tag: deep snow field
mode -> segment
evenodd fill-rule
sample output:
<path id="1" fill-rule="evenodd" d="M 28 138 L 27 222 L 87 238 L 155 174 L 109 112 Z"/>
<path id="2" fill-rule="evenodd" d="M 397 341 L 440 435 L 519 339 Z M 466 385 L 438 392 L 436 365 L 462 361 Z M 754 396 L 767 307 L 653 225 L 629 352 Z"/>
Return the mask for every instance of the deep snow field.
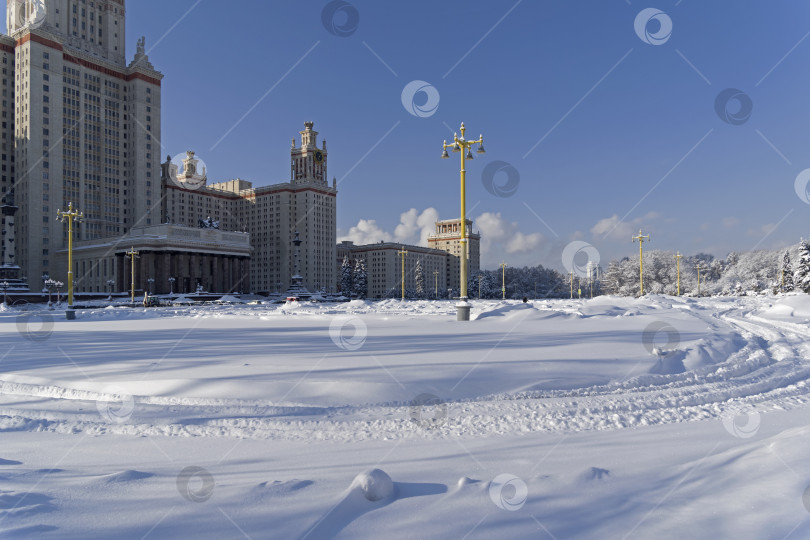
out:
<path id="1" fill-rule="evenodd" d="M 204 539 L 560 539 L 808 539 L 810 529 L 810 295 L 699 299 L 648 296 L 641 299 L 602 297 L 593 300 L 473 301 L 472 322 L 456 322 L 454 304 L 446 301 L 354 301 L 346 304 L 224 305 L 80 310 L 76 321 L 64 321 L 64 312 L 0 307 L 0 538 L 135 539 L 199 538 Z"/>

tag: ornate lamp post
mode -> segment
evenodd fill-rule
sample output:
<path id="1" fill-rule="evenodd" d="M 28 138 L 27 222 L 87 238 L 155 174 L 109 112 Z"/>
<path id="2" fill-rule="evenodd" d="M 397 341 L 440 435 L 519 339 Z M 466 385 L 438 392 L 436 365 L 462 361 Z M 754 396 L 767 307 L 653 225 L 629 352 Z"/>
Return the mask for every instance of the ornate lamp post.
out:
<path id="1" fill-rule="evenodd" d="M 135 287 L 135 259 L 139 257 L 139 252 L 134 250 L 134 247 L 131 247 L 131 250 L 125 253 L 126 257 L 131 259 L 131 302 L 134 303 Z"/>
<path id="2" fill-rule="evenodd" d="M 113 292 L 113 288 L 115 284 L 115 281 L 111 279 L 110 279 L 106 281 L 106 283 L 109 288 L 109 298 L 111 301 L 111 296 Z"/>
<path id="3" fill-rule="evenodd" d="M 639 234 L 631 239 L 634 241 L 639 241 L 640 257 L 639 261 L 640 265 L 640 296 L 644 296 L 643 279 L 643 259 L 642 261 L 643 252 L 642 247 L 645 240 L 650 241 L 650 235 L 642 235 L 642 232 L 640 228 Z"/>
<path id="4" fill-rule="evenodd" d="M 60 281 L 55 281 L 54 285 L 57 290 L 57 305 L 61 305 L 61 287 L 63 287 L 64 283 Z"/>
<path id="5" fill-rule="evenodd" d="M 473 144 L 478 144 L 477 153 L 481 154 L 485 153 L 483 145 L 483 138 L 481 134 L 478 140 L 465 140 L 465 124 L 462 122 L 460 129 L 461 135 L 460 139 L 455 133 L 453 143 L 449 145 L 444 140 L 442 158 L 450 158 L 446 148 L 451 148 L 453 152 L 461 153 L 460 185 L 461 213 L 460 242 L 461 246 L 460 277 L 460 300 L 457 306 L 457 321 L 469 321 L 470 306 L 468 302 L 467 291 L 468 257 L 466 229 L 466 187 L 465 183 L 466 173 L 466 159 L 473 159 L 471 148 Z"/>
<path id="6" fill-rule="evenodd" d="M 170 297 L 174 296 L 173 295 L 173 286 L 176 280 L 174 277 L 169 277 L 168 280 L 170 284 Z"/>
<path id="7" fill-rule="evenodd" d="M 433 273 L 434 277 L 434 298 L 438 300 L 438 276 L 439 272 L 438 271 L 434 271 Z"/>
<path id="8" fill-rule="evenodd" d="M 684 256 L 678 252 L 677 252 L 675 256 L 676 260 L 677 283 L 676 297 L 680 295 L 680 259 Z"/>
<path id="9" fill-rule="evenodd" d="M 67 211 L 57 210 L 57 219 L 68 224 L 68 308 L 72 310 L 73 304 L 73 269 L 72 254 L 73 232 L 73 223 L 83 221 L 84 217 L 82 212 L 75 210 L 70 202 Z"/>
<path id="10" fill-rule="evenodd" d="M 574 271 L 570 272 L 570 299 L 573 299 L 573 289 Z"/>
<path id="11" fill-rule="evenodd" d="M 402 260 L 401 271 L 401 297 L 403 301 L 405 298 L 405 257 L 408 253 L 403 246 L 401 250 L 397 252 L 401 256 Z"/>
<path id="12" fill-rule="evenodd" d="M 155 280 L 151 277 L 147 279 L 148 285 L 148 289 L 150 297 L 152 294 L 152 287 Z"/>
<path id="13" fill-rule="evenodd" d="M 502 270 L 502 299 L 505 299 L 505 294 L 506 290 L 505 285 L 505 269 L 507 265 L 504 261 L 500 266 L 501 266 Z"/>
<path id="14" fill-rule="evenodd" d="M 6 281 L 2 281 L 4 282 L 0 283 L 0 288 L 2 288 L 3 292 L 3 303 L 7 305 L 7 291 L 10 286 L 10 284 Z"/>
<path id="15" fill-rule="evenodd" d="M 55 287 L 56 281 L 52 279 L 48 278 L 50 279 L 45 280 L 44 285 L 48 293 L 48 305 L 49 309 L 53 309 L 52 304 L 51 298 L 52 288 Z"/>
<path id="16" fill-rule="evenodd" d="M 709 268 L 703 267 L 700 263 L 696 266 L 698 281 L 698 297 L 702 296 L 701 295 L 700 290 L 700 273 L 702 270 L 706 270 Z"/>

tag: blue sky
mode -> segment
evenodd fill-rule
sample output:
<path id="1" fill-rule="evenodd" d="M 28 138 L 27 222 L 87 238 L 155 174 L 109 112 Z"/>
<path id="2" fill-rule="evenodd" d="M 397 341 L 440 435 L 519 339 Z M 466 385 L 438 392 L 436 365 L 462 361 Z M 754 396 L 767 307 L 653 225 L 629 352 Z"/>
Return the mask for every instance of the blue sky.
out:
<path id="1" fill-rule="evenodd" d="M 128 57 L 133 55 L 137 38 L 145 34 L 151 62 L 163 73 L 163 155 L 195 149 L 207 164 L 210 182 L 239 177 L 261 185 L 287 181 L 290 139 L 311 119 L 329 146 L 329 175 L 339 178 L 338 234 L 362 240 L 391 239 L 416 242 L 433 217 L 450 218 L 459 216 L 458 158 L 440 160 L 441 144 L 463 120 L 474 137 L 483 132 L 487 153 L 468 165 L 468 209 L 485 238 L 483 266 L 541 264 L 562 269 L 562 249 L 574 239 L 590 242 L 604 260 L 636 253 L 629 234 L 641 227 L 653 237 L 648 247 L 725 255 L 728 251 L 783 247 L 810 233 L 810 208 L 793 189 L 797 174 L 810 167 L 810 104 L 807 97 L 810 60 L 810 4 L 785 0 L 749 2 L 684 0 L 641 3 L 635 0 L 485 2 L 481 1 L 409 2 L 354 0 L 332 19 L 338 28 L 346 23 L 345 13 L 355 10 L 360 23 L 344 37 L 329 32 L 321 20 L 327 2 L 143 0 L 128 3 Z M 413 80 L 427 81 L 439 94 L 438 108 L 422 118 L 411 114 L 402 105 L 402 90 Z M 514 194 L 502 198 L 487 191 L 481 178 L 486 165 L 498 161 L 511 165 L 520 177 Z M 720 119 L 714 101 L 727 88 L 738 88 L 754 107 L 736 126 Z M 652 7 L 663 13 L 636 32 L 634 21 L 641 10 Z M 666 17 L 672 22 L 672 33 L 653 44 Z M 732 99 L 724 110 L 735 116 L 740 103 Z M 507 181 L 505 173 L 495 177 L 496 186 Z"/>

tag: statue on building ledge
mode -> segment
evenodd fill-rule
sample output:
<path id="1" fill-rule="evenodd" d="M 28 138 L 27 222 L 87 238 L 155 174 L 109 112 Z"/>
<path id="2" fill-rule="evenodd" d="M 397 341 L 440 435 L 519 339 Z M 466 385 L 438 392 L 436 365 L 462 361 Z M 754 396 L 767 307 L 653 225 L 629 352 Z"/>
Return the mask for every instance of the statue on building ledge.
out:
<path id="1" fill-rule="evenodd" d="M 213 220 L 210 216 L 206 219 L 199 219 L 199 227 L 203 229 L 212 229 L 219 230 L 220 226 L 220 222 Z"/>
<path id="2" fill-rule="evenodd" d="M 132 62 L 129 66 L 129 68 L 142 67 L 154 71 L 154 66 L 149 60 L 145 50 L 145 36 L 142 36 L 137 42 L 136 53 Z"/>

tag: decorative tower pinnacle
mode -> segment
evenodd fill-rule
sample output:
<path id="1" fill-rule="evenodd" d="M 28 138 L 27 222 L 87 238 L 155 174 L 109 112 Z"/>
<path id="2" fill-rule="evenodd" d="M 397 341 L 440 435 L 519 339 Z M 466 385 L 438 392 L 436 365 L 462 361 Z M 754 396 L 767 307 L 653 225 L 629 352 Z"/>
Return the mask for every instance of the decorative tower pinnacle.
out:
<path id="1" fill-rule="evenodd" d="M 302 141 L 301 143 L 302 147 L 313 148 L 317 147 L 317 138 L 318 132 L 313 131 L 314 122 L 308 120 L 305 124 L 305 130 L 300 132 Z"/>
<path id="2" fill-rule="evenodd" d="M 301 136 L 301 145 L 297 148 L 293 139 L 291 150 L 291 183 L 311 183 L 327 185 L 327 155 L 326 144 L 324 140 L 322 149 L 317 149 L 317 132 L 313 130 L 314 122 L 306 121 L 304 130 L 299 132 Z"/>

